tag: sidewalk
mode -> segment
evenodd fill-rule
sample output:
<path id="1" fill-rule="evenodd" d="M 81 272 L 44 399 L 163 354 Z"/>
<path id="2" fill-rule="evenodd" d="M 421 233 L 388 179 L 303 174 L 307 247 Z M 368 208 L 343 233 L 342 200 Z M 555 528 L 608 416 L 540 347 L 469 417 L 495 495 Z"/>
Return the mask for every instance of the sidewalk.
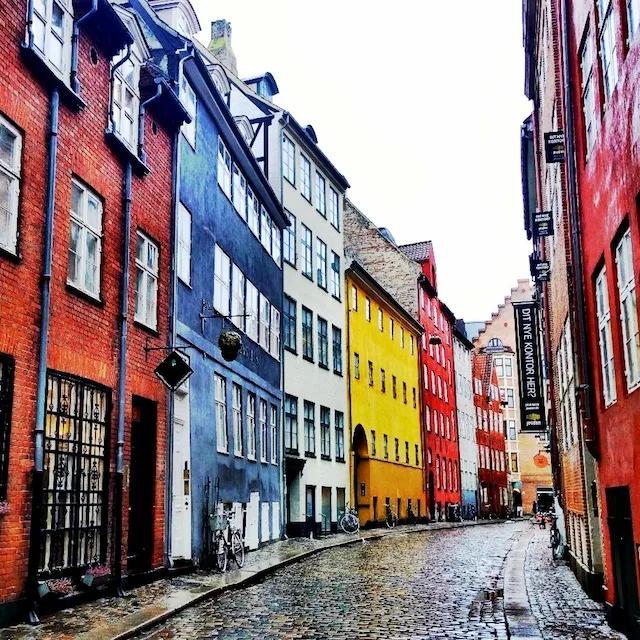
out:
<path id="1" fill-rule="evenodd" d="M 487 524 L 495 524 L 500 521 L 487 521 L 452 523 L 435 523 L 427 525 L 399 526 L 393 530 L 375 529 L 362 532 L 360 536 L 337 534 L 321 539 L 296 538 L 275 542 L 247 555 L 244 567 L 222 574 L 212 572 L 198 571 L 177 577 L 163 579 L 129 591 L 126 598 L 107 597 L 69 609 L 63 610 L 44 619 L 40 625 L 33 627 L 26 624 L 0 629 L 0 640 L 124 640 L 166 619 L 184 609 L 201 601 L 212 597 L 228 589 L 241 587 L 281 567 L 326 549 L 380 538 L 385 536 Z"/>

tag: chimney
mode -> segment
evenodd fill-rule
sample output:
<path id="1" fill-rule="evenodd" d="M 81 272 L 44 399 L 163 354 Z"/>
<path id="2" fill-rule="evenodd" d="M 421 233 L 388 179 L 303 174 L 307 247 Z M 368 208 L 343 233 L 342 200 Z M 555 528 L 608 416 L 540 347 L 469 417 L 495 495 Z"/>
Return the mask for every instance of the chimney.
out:
<path id="1" fill-rule="evenodd" d="M 209 44 L 208 49 L 220 62 L 235 75 L 238 76 L 236 58 L 231 45 L 231 39 L 232 33 L 231 24 L 225 19 L 212 22 L 211 27 L 211 40 Z"/>

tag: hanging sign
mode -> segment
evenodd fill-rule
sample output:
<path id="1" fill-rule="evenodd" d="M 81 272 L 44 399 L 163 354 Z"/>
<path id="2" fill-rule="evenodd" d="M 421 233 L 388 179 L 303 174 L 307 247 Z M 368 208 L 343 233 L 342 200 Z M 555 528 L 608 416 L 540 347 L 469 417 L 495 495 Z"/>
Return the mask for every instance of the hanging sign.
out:
<path id="1" fill-rule="evenodd" d="M 180 387 L 193 373 L 193 371 L 182 355 L 178 351 L 174 350 L 157 366 L 154 372 L 167 388 L 174 391 Z"/>
<path id="2" fill-rule="evenodd" d="M 535 301 L 520 303 L 513 303 L 514 308 L 516 327 L 517 352 L 519 367 L 520 404 L 521 412 L 521 431 L 528 432 L 538 432 L 546 430 L 545 421 L 545 412 L 540 371 L 540 359 L 538 335 L 537 307 Z"/>
<path id="3" fill-rule="evenodd" d="M 544 134 L 545 150 L 545 155 L 546 163 L 563 163 L 565 159 L 565 154 L 564 131 L 557 131 L 555 132 L 549 132 Z"/>
<path id="4" fill-rule="evenodd" d="M 550 211 L 544 211 L 534 213 L 534 237 L 539 238 L 554 235 L 553 220 L 553 213 Z"/>
<path id="5" fill-rule="evenodd" d="M 539 282 L 547 282 L 549 278 L 549 274 L 551 269 L 550 262 L 545 260 L 540 260 L 532 256 L 530 258 L 530 268 L 531 276 Z"/>

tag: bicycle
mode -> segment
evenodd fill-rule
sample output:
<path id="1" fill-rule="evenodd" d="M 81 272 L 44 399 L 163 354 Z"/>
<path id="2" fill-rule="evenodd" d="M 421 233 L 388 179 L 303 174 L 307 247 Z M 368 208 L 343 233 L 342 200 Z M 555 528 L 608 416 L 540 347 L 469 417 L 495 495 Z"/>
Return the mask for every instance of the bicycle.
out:
<path id="1" fill-rule="evenodd" d="M 360 528 L 360 524 L 357 512 L 356 510 L 351 508 L 347 505 L 344 512 L 340 518 L 339 524 L 341 528 L 345 533 L 350 535 L 358 532 Z"/>
<path id="2" fill-rule="evenodd" d="M 234 561 L 239 569 L 244 566 L 245 559 L 244 542 L 239 529 L 233 525 L 234 517 L 233 513 L 224 511 L 218 515 L 211 514 L 210 519 L 213 536 L 212 548 L 217 569 L 221 572 L 225 572 L 230 559 Z"/>
<path id="3" fill-rule="evenodd" d="M 417 520 L 416 516 L 411 505 L 408 505 L 407 514 L 407 523 L 413 525 L 415 525 Z"/>
<path id="4" fill-rule="evenodd" d="M 398 518 L 392 508 L 390 504 L 386 503 L 386 512 L 385 523 L 388 528 L 394 528 L 398 522 Z"/>
<path id="5" fill-rule="evenodd" d="M 560 532 L 557 526 L 557 516 L 553 515 L 551 519 L 550 532 L 550 546 L 552 550 L 552 555 L 554 559 L 560 559 L 563 554 L 561 538 Z"/>

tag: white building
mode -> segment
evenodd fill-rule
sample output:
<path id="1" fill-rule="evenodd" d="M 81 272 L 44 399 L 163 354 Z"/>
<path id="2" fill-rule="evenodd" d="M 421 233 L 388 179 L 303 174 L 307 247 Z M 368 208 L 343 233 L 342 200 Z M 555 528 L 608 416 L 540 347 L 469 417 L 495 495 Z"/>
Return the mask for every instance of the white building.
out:
<path id="1" fill-rule="evenodd" d="M 291 225 L 284 233 L 282 245 L 285 293 L 282 323 L 284 390 L 283 461 L 284 523 L 289 536 L 325 533 L 337 530 L 338 517 L 344 508 L 349 485 L 346 425 L 347 407 L 345 348 L 344 265 L 342 219 L 344 194 L 349 184 L 321 150 L 312 126 L 301 126 L 292 115 L 272 102 L 279 89 L 271 73 L 243 81 L 238 78 L 231 42 L 231 28 L 225 20 L 212 23 L 212 39 L 208 50 L 199 49 L 210 65 L 212 78 L 227 101 L 244 137 L 266 174 L 290 219 Z"/>
<path id="2" fill-rule="evenodd" d="M 467 339 L 463 322 L 458 322 L 454 328 L 454 361 L 456 400 L 460 458 L 462 512 L 465 517 L 475 517 L 478 510 L 478 458 L 476 438 L 475 412 L 472 383 L 472 358 L 473 344 Z"/>

